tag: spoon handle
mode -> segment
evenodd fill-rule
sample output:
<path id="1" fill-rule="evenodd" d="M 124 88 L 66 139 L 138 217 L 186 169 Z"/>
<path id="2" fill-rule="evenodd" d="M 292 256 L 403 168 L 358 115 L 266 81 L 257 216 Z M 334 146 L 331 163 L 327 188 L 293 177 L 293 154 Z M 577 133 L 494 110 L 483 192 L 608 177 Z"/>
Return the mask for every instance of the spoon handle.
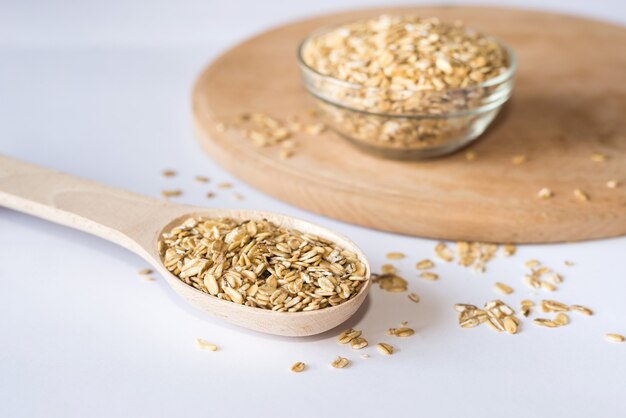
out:
<path id="1" fill-rule="evenodd" d="M 23 162 L 0 155 L 0 205 L 95 235 L 123 246 L 141 255 L 146 255 L 145 251 L 151 252 L 161 228 L 175 216 L 182 214 L 184 206 L 174 204 L 125 191 Z"/>

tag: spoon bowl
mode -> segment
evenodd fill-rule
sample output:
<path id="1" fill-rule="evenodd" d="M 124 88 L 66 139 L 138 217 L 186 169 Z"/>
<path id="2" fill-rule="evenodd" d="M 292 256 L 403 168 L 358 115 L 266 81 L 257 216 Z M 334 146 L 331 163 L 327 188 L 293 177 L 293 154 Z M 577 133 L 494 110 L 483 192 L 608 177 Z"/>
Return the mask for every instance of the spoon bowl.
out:
<path id="1" fill-rule="evenodd" d="M 194 307 L 230 323 L 246 328 L 270 334 L 286 336 L 305 336 L 318 334 L 338 326 L 354 314 L 365 299 L 370 287 L 370 267 L 364 254 L 353 242 L 339 234 L 315 224 L 281 214 L 252 210 L 209 209 L 173 203 L 146 197 L 8 158 L 0 155 L 0 205 L 87 232 L 118 244 L 138 254 L 163 276 L 172 289 Z M 241 305 L 215 297 L 186 284 L 164 267 L 158 249 L 158 243 L 163 232 L 183 223 L 188 217 L 201 217 L 213 218 L 232 218 L 240 221 L 265 219 L 280 227 L 297 230 L 327 239 L 356 254 L 366 269 L 366 280 L 356 296 L 342 304 L 313 311 L 299 312 L 281 312 Z"/>

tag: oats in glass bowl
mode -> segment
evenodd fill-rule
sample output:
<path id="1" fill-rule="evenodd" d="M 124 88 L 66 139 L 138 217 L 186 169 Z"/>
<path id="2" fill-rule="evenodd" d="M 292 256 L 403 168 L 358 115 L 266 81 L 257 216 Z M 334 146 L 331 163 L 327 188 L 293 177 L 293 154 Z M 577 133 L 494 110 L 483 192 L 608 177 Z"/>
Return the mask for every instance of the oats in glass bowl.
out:
<path id="1" fill-rule="evenodd" d="M 472 30 L 459 23 L 449 24 L 434 18 L 383 15 L 373 19 L 355 22 L 313 32 L 300 45 L 298 55 L 301 74 L 305 87 L 314 98 L 327 124 L 341 135 L 370 151 L 392 158 L 416 158 L 442 155 L 456 150 L 479 136 L 488 126 L 511 95 L 516 64 L 515 56 L 511 49 L 496 39 Z"/>

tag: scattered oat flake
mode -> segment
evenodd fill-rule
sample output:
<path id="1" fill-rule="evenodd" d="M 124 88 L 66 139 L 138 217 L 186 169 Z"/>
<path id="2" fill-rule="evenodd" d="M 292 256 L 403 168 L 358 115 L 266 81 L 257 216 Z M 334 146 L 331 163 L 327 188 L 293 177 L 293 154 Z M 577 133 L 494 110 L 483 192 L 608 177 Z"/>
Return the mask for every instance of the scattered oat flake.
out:
<path id="1" fill-rule="evenodd" d="M 416 303 L 419 303 L 420 301 L 420 296 L 415 293 L 410 293 L 408 296 L 408 298 L 412 301 Z"/>
<path id="2" fill-rule="evenodd" d="M 173 177 L 177 175 L 176 171 L 168 169 L 169 170 L 164 170 L 162 173 L 163 177 Z"/>
<path id="3" fill-rule="evenodd" d="M 317 124 L 312 124 L 304 126 L 304 132 L 309 135 L 318 135 L 322 133 L 325 129 L 325 125 L 322 123 L 315 123 Z"/>
<path id="4" fill-rule="evenodd" d="M 537 194 L 537 197 L 543 200 L 546 200 L 552 198 L 554 194 L 553 193 L 549 188 L 545 188 L 545 187 L 541 189 L 540 189 Z"/>
<path id="5" fill-rule="evenodd" d="M 400 327 L 402 328 L 395 329 L 395 332 L 391 335 L 398 337 L 407 337 L 411 336 L 415 333 L 413 329 L 412 328 L 404 327 Z"/>
<path id="6" fill-rule="evenodd" d="M 295 373 L 299 373 L 303 371 L 304 370 L 306 366 L 305 363 L 301 362 L 298 361 L 291 366 L 291 371 Z"/>
<path id="7" fill-rule="evenodd" d="M 391 260 L 399 260 L 405 258 L 405 254 L 398 252 L 390 252 L 386 254 L 386 257 Z"/>
<path id="8" fill-rule="evenodd" d="M 350 361 L 346 358 L 345 358 L 338 356 L 331 364 L 332 367 L 337 368 L 343 368 L 347 367 L 350 363 Z"/>
<path id="9" fill-rule="evenodd" d="M 541 276 L 551 271 L 550 268 L 546 267 L 547 266 L 543 266 L 533 270 L 534 275 Z"/>
<path id="10" fill-rule="evenodd" d="M 570 267 L 575 265 L 576 264 L 572 261 L 566 261 L 568 260 L 564 261 L 564 265 Z"/>
<path id="11" fill-rule="evenodd" d="M 612 189 L 617 188 L 619 186 L 619 182 L 616 180 L 610 180 L 606 182 L 606 187 Z"/>
<path id="12" fill-rule="evenodd" d="M 430 269 L 434 267 L 434 263 L 430 260 L 428 259 L 424 259 L 416 263 L 416 268 L 419 270 L 426 270 Z"/>
<path id="13" fill-rule="evenodd" d="M 604 154 L 597 152 L 593 152 L 590 157 L 592 161 L 597 162 L 604 162 L 607 160 L 607 156 Z"/>
<path id="14" fill-rule="evenodd" d="M 541 303 L 541 308 L 543 312 L 563 312 L 570 311 L 570 307 L 567 305 L 557 301 L 551 300 L 542 300 Z"/>
<path id="15" fill-rule="evenodd" d="M 485 265 L 481 262 L 476 262 L 472 267 L 472 268 L 475 272 L 479 272 L 481 273 L 485 272 Z"/>
<path id="16" fill-rule="evenodd" d="M 181 195 L 182 195 L 182 191 L 178 189 L 172 189 L 170 190 L 162 190 L 161 192 L 162 196 L 167 198 L 170 197 L 177 197 Z"/>
<path id="17" fill-rule="evenodd" d="M 238 193 L 233 193 L 233 195 L 232 195 L 235 200 L 244 200 L 244 196 Z"/>
<path id="18" fill-rule="evenodd" d="M 458 303 L 454 305 L 455 312 L 456 311 L 460 313 L 470 310 L 477 310 L 478 308 L 474 305 L 468 304 Z"/>
<path id="19" fill-rule="evenodd" d="M 555 285 L 549 282 L 545 281 L 540 281 L 540 287 L 544 290 L 552 292 L 557 290 L 557 289 Z"/>
<path id="20" fill-rule="evenodd" d="M 370 355 L 368 354 L 363 354 L 362 353 L 361 358 L 366 359 L 370 358 Z"/>
<path id="21" fill-rule="evenodd" d="M 319 113 L 318 109 L 314 108 L 308 108 L 305 113 L 310 117 L 316 118 L 314 117 L 319 117 Z"/>
<path id="22" fill-rule="evenodd" d="M 359 350 L 368 346 L 368 342 L 365 338 L 359 337 L 352 339 L 351 343 L 351 348 L 354 350 Z"/>
<path id="23" fill-rule="evenodd" d="M 465 153 L 465 157 L 467 161 L 472 161 L 476 160 L 477 156 L 475 152 L 473 151 L 468 151 Z"/>
<path id="24" fill-rule="evenodd" d="M 360 330 L 355 330 L 351 328 L 349 328 L 341 333 L 338 337 L 338 342 L 341 344 L 347 344 L 349 343 L 356 338 L 360 337 L 362 333 Z"/>
<path id="25" fill-rule="evenodd" d="M 211 199 L 215 197 L 215 193 L 211 192 L 207 192 L 206 194 L 206 198 Z"/>
<path id="26" fill-rule="evenodd" d="M 580 201 L 585 202 L 589 201 L 589 197 L 587 193 L 586 193 L 580 189 L 574 189 L 573 193 L 575 198 Z"/>
<path id="27" fill-rule="evenodd" d="M 207 177 L 198 175 L 199 176 L 195 176 L 194 179 L 196 182 L 203 183 L 207 183 L 211 180 Z"/>
<path id="28" fill-rule="evenodd" d="M 220 189 L 229 189 L 233 187 L 233 185 L 231 183 L 227 182 L 223 182 L 217 185 L 219 186 L 216 186 Z"/>
<path id="29" fill-rule="evenodd" d="M 563 278 L 560 274 L 556 273 L 552 273 L 548 278 L 555 284 L 559 284 L 563 282 Z"/>
<path id="30" fill-rule="evenodd" d="M 514 244 L 504 244 L 502 248 L 503 255 L 509 257 L 515 255 L 517 248 Z"/>
<path id="31" fill-rule="evenodd" d="M 578 305 L 572 305 L 570 306 L 571 310 L 572 310 L 587 316 L 589 316 L 593 315 L 593 311 L 590 309 L 584 306 Z"/>
<path id="32" fill-rule="evenodd" d="M 426 271 L 419 273 L 419 277 L 426 280 L 431 281 L 435 281 L 439 279 L 439 276 L 435 273 Z"/>
<path id="33" fill-rule="evenodd" d="M 157 280 L 155 278 L 150 276 L 146 276 L 145 278 L 144 276 L 144 280 L 150 282 Z"/>
<path id="34" fill-rule="evenodd" d="M 146 268 L 141 270 L 137 273 L 140 275 L 149 275 L 153 273 L 153 270 L 149 268 Z"/>
<path id="35" fill-rule="evenodd" d="M 541 287 L 541 281 L 534 275 L 527 275 L 525 276 L 524 277 L 524 283 L 529 287 L 533 289 L 536 289 Z"/>
<path id="36" fill-rule="evenodd" d="M 506 330 L 505 328 L 503 319 L 495 318 L 496 317 L 489 316 L 485 322 L 489 328 L 490 328 L 496 332 L 500 333 Z"/>
<path id="37" fill-rule="evenodd" d="M 382 342 L 377 344 L 377 348 L 380 353 L 387 355 L 392 355 L 394 351 L 394 347 L 391 345 L 387 343 Z"/>
<path id="38" fill-rule="evenodd" d="M 559 325 L 557 323 L 551 320 L 543 318 L 537 318 L 533 320 L 533 324 L 540 326 L 552 328 L 556 327 Z"/>
<path id="39" fill-rule="evenodd" d="M 207 341 L 201 338 L 197 338 L 196 341 L 196 346 L 201 349 L 206 350 L 213 351 L 217 351 L 218 347 L 214 344 L 210 343 Z"/>
<path id="40" fill-rule="evenodd" d="M 538 260 L 532 259 L 531 260 L 527 260 L 524 264 L 524 266 L 528 268 L 532 268 L 540 265 L 540 263 Z"/>
<path id="41" fill-rule="evenodd" d="M 527 160 L 527 159 L 526 155 L 522 154 L 518 155 L 513 156 L 511 160 L 512 164 L 516 165 L 520 165 L 525 163 Z"/>
<path id="42" fill-rule="evenodd" d="M 494 284 L 494 288 L 496 291 L 506 295 L 510 294 L 513 292 L 513 288 L 505 284 L 500 282 L 497 282 Z"/>
<path id="43" fill-rule="evenodd" d="M 452 251 L 448 248 L 446 244 L 442 242 L 439 242 L 435 247 L 435 253 L 437 257 L 447 262 L 451 262 L 454 259 Z"/>
<path id="44" fill-rule="evenodd" d="M 510 334 L 517 334 L 519 327 L 519 323 L 514 317 L 510 316 L 506 316 L 502 321 L 506 332 Z"/>
<path id="45" fill-rule="evenodd" d="M 408 287 L 408 282 L 404 279 L 394 274 L 383 274 L 373 278 L 372 281 L 374 283 L 378 283 L 380 288 L 389 292 L 395 293 L 407 291 Z"/>
<path id="46" fill-rule="evenodd" d="M 385 264 L 381 266 L 381 272 L 384 274 L 394 274 L 397 272 L 395 267 L 393 265 L 389 264 Z"/>
<path id="47" fill-rule="evenodd" d="M 620 343 L 625 341 L 625 337 L 623 335 L 614 333 L 607 333 L 605 337 L 608 341 L 612 342 L 616 342 Z"/>
<path id="48" fill-rule="evenodd" d="M 560 312 L 555 316 L 554 321 L 556 323 L 560 326 L 563 326 L 568 324 L 569 323 L 569 319 L 568 315 L 562 312 Z"/>

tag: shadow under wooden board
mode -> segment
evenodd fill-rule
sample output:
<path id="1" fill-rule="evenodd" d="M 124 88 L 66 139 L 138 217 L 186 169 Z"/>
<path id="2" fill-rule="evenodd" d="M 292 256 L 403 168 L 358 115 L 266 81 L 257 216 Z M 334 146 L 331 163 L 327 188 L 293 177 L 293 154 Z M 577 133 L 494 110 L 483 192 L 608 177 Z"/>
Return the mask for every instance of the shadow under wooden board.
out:
<path id="1" fill-rule="evenodd" d="M 273 29 L 238 45 L 218 58 L 200 76 L 193 90 L 193 111 L 198 137 L 205 150 L 222 166 L 253 186 L 277 198 L 322 215 L 376 229 L 432 238 L 497 242 L 532 243 L 585 240 L 626 234 L 626 28 L 569 16 L 511 9 L 472 7 L 418 7 L 347 12 L 300 21 Z M 377 158 L 358 150 L 330 130 L 320 135 L 295 137 L 298 144 L 293 157 L 282 160 L 279 148 L 256 147 L 236 129 L 219 130 L 217 124 L 232 121 L 245 112 L 263 112 L 279 119 L 303 115 L 314 106 L 301 84 L 296 61 L 296 46 L 307 33 L 319 27 L 377 15 L 384 12 L 437 16 L 446 21 L 461 19 L 470 26 L 503 39 L 518 53 L 519 65 L 513 97 L 490 128 L 470 149 L 477 155 L 474 161 L 465 160 L 465 150 L 448 157 L 418 162 L 402 162 Z M 546 186 L 555 193 L 548 201 L 537 198 L 537 192 Z M 573 195 L 574 188 L 587 192 L 590 201 L 582 202 Z M 526 154 L 527 163 L 512 165 L 512 156 Z M 593 152 L 607 155 L 604 163 L 591 160 Z M 617 188 L 606 187 L 609 180 L 619 181 Z"/>

